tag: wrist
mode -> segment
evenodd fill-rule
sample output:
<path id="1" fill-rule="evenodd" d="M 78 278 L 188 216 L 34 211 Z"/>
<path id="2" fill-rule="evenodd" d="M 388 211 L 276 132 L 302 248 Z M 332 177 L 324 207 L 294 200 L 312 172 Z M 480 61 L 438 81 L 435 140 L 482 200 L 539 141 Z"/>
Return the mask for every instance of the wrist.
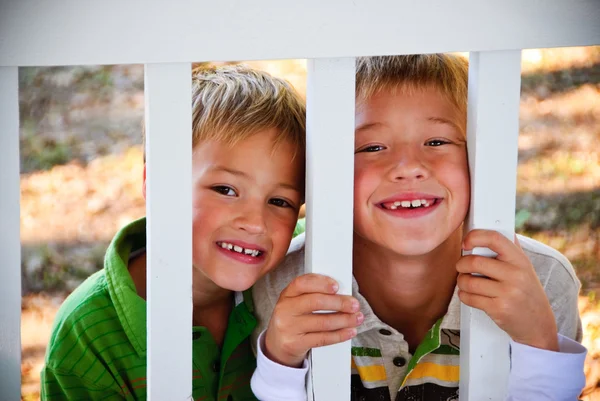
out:
<path id="1" fill-rule="evenodd" d="M 269 330 L 267 330 L 264 337 L 263 342 L 263 346 L 262 348 L 265 355 L 268 359 L 278 364 L 289 367 L 294 368 L 298 368 L 302 367 L 305 358 L 291 355 L 276 351 L 277 347 L 273 346 L 272 343 L 271 337 L 269 334 Z"/>
<path id="2" fill-rule="evenodd" d="M 531 347 L 554 352 L 559 352 L 558 334 L 553 335 L 548 335 L 538 338 L 525 339 L 513 338 L 513 341 Z"/>

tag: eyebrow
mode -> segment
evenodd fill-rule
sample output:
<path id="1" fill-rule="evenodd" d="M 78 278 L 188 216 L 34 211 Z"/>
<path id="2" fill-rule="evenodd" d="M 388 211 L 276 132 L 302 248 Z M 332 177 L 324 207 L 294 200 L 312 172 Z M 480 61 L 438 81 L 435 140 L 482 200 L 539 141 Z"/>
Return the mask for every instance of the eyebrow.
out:
<path id="1" fill-rule="evenodd" d="M 383 124 L 379 122 L 367 122 L 355 128 L 355 133 L 357 133 L 368 130 L 373 128 L 377 128 L 383 126 Z"/>
<path id="2" fill-rule="evenodd" d="M 242 171 L 229 168 L 221 166 L 218 166 L 211 168 L 210 171 L 215 172 L 224 172 L 247 179 L 251 179 L 251 177 L 246 173 Z M 292 190 L 293 190 L 300 193 L 301 191 L 293 185 L 288 183 L 280 182 L 278 186 Z"/>
<path id="3" fill-rule="evenodd" d="M 233 175 L 238 176 L 245 178 L 250 178 L 248 174 L 242 171 L 236 170 L 221 166 L 215 166 L 210 169 L 211 171 L 216 172 L 225 172 Z"/>
<path id="4" fill-rule="evenodd" d="M 454 121 L 441 117 L 435 117 L 431 116 L 433 117 L 427 117 L 426 119 L 427 121 L 439 124 L 449 125 L 452 127 L 461 131 L 461 129 Z"/>

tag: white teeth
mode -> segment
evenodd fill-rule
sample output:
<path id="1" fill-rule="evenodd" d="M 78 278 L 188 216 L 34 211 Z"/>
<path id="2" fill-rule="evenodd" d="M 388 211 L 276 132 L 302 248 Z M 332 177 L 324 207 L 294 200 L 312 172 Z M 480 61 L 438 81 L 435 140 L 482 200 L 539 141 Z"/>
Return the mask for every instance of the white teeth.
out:
<path id="1" fill-rule="evenodd" d="M 410 200 L 396 201 L 388 205 L 387 208 L 391 210 L 395 210 L 400 207 L 405 208 L 409 208 L 428 207 L 434 204 L 434 200 L 430 201 L 425 199 L 416 199 L 414 200 Z"/>
<path id="2" fill-rule="evenodd" d="M 216 244 L 222 248 L 230 250 L 247 255 L 249 255 L 255 257 L 259 256 L 260 253 L 261 255 L 261 251 L 257 250 L 250 249 L 246 249 L 240 246 L 224 242 L 219 242 Z"/>

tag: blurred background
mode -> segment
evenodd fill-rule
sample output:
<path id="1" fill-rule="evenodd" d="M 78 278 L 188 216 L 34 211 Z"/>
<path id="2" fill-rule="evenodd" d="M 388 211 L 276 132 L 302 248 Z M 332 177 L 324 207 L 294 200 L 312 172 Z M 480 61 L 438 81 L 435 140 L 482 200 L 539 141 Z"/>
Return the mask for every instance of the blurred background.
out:
<path id="1" fill-rule="evenodd" d="M 112 237 L 121 226 L 145 214 L 145 204 L 141 194 L 143 164 L 142 160 L 141 131 L 144 109 L 143 66 L 139 65 L 25 68 L 19 70 L 20 89 L 21 225 L 23 297 L 22 310 L 22 400 L 39 400 L 39 375 L 54 316 L 63 299 L 90 274 L 102 268 L 104 251 Z M 516 219 L 518 231 L 541 241 L 563 252 L 572 262 L 582 283 L 579 306 L 584 329 L 584 345 L 590 350 L 586 364 L 587 385 L 582 398 L 587 401 L 600 399 L 600 190 L 600 46 L 552 49 L 523 50 L 519 148 L 518 191 Z M 301 93 L 305 93 L 306 65 L 305 60 L 247 62 L 290 81 Z"/>

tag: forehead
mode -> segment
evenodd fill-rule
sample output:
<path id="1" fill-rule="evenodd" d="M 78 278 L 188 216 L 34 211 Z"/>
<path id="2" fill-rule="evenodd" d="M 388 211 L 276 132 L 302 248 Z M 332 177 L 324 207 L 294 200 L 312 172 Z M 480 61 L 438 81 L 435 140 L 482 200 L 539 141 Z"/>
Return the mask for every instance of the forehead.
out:
<path id="1" fill-rule="evenodd" d="M 426 87 L 406 90 L 401 88 L 382 90 L 357 103 L 355 124 L 358 133 L 366 127 L 380 124 L 391 125 L 401 124 L 406 125 L 418 123 L 428 124 L 448 122 L 464 132 L 467 116 L 460 112 L 457 106 L 444 95 L 441 91 L 434 87 Z"/>
<path id="2" fill-rule="evenodd" d="M 212 140 L 203 141 L 194 147 L 193 158 L 193 169 L 197 172 L 206 172 L 219 168 L 223 171 L 232 170 L 244 172 L 248 177 L 255 181 L 265 182 L 270 181 L 280 181 L 284 180 L 294 182 L 304 175 L 302 155 L 290 141 L 275 142 L 277 131 L 272 129 L 258 132 L 231 144 L 224 141 Z"/>

